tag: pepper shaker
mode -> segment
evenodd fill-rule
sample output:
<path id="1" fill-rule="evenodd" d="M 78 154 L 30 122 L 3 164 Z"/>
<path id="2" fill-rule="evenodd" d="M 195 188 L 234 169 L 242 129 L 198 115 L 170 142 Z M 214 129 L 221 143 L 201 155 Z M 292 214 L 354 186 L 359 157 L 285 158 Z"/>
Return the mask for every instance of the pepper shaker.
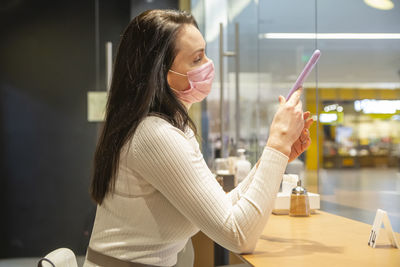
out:
<path id="1" fill-rule="evenodd" d="M 289 215 L 292 216 L 301 216 L 305 217 L 310 215 L 310 208 L 308 195 L 306 189 L 301 186 L 301 180 L 298 180 L 297 185 L 292 191 L 290 199 L 290 204 Z"/>

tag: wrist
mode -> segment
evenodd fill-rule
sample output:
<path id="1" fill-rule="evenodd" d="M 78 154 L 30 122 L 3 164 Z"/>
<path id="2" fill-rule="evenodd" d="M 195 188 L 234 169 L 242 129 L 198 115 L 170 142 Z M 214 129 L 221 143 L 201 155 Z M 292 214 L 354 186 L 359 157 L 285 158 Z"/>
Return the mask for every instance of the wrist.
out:
<path id="1" fill-rule="evenodd" d="M 271 138 L 269 138 L 266 145 L 267 146 L 276 150 L 280 152 L 289 157 L 289 156 L 291 152 L 291 145 L 290 145 L 286 142 L 287 143 L 280 141 L 282 140 Z"/>

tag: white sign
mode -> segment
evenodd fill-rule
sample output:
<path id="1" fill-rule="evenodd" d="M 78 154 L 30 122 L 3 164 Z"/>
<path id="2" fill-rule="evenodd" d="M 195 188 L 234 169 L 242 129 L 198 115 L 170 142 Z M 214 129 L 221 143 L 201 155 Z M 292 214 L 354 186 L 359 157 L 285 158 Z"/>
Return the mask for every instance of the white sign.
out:
<path id="1" fill-rule="evenodd" d="M 392 246 L 396 248 L 400 248 L 396 238 L 395 233 L 392 228 L 389 218 L 386 212 L 380 209 L 378 209 L 374 221 L 369 239 L 368 244 L 370 246 L 374 248 L 375 248 L 376 242 L 378 238 L 381 227 L 383 221 L 383 224 L 389 240 L 390 241 Z"/>
<path id="2" fill-rule="evenodd" d="M 87 94 L 87 118 L 89 122 L 99 122 L 104 121 L 105 117 L 105 112 L 108 94 L 106 91 L 89 91 Z"/>

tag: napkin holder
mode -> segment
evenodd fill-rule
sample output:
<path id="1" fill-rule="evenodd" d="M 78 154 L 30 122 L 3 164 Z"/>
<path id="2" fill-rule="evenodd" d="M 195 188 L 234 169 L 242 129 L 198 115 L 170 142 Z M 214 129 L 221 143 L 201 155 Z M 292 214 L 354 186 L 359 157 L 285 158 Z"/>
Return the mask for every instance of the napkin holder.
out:
<path id="1" fill-rule="evenodd" d="M 296 186 L 299 179 L 298 175 L 288 174 L 289 175 L 284 175 L 282 183 L 282 192 L 278 192 L 277 196 L 275 200 L 274 207 L 272 213 L 276 215 L 288 215 L 290 207 L 290 201 L 292 189 Z M 307 192 L 309 200 L 310 208 L 310 214 L 314 214 L 316 210 L 320 209 L 320 196 L 319 194 Z"/>

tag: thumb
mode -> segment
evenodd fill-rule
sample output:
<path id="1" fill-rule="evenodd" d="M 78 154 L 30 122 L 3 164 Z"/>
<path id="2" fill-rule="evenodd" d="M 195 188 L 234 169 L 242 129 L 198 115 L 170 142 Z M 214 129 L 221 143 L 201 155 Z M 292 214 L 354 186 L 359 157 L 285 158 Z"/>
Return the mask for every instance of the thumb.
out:
<path id="1" fill-rule="evenodd" d="M 286 103 L 286 102 L 285 98 L 281 95 L 279 97 L 279 103 L 282 105 Z"/>

